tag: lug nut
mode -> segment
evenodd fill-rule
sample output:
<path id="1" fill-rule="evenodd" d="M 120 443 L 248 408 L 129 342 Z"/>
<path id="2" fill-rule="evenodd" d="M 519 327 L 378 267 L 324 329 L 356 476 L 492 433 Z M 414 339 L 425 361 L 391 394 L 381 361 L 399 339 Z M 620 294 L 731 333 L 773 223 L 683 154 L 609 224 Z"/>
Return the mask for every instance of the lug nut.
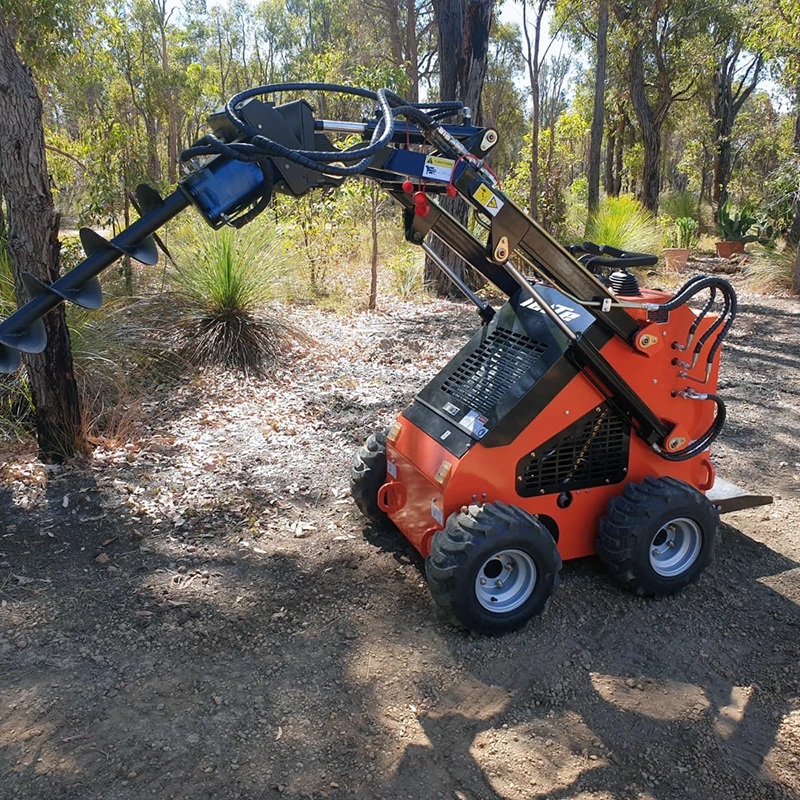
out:
<path id="1" fill-rule="evenodd" d="M 482 585 L 486 585 L 487 582 L 485 578 L 480 578 L 480 584 Z"/>
<path id="2" fill-rule="evenodd" d="M 495 581 L 495 586 L 498 588 L 503 588 L 503 582 L 499 579 Z"/>
<path id="3" fill-rule="evenodd" d="M 513 564 L 509 563 L 505 567 L 507 571 L 512 571 L 513 569 Z"/>

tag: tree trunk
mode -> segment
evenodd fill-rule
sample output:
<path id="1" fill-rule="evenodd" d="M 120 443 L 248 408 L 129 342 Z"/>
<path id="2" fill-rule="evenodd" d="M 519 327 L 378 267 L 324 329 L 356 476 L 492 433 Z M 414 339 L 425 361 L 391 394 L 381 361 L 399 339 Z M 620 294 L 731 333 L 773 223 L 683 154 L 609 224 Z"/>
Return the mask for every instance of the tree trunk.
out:
<path id="1" fill-rule="evenodd" d="M 640 44 L 631 49 L 629 64 L 630 70 L 630 91 L 631 101 L 639 123 L 644 151 L 644 161 L 640 199 L 643 205 L 654 214 L 658 212 L 661 159 L 661 136 L 662 122 L 653 112 L 646 95 L 642 45 Z"/>
<path id="2" fill-rule="evenodd" d="M 435 0 L 439 49 L 440 83 L 440 100 L 459 100 L 471 108 L 474 125 L 481 125 L 481 95 L 488 64 L 488 43 L 494 0 L 439 0 Z M 453 271 L 474 289 L 481 288 L 484 282 L 476 272 L 467 268 L 463 261 L 435 237 L 431 242 L 431 246 Z M 424 275 L 426 284 L 434 289 L 438 296 L 460 297 L 460 293 L 431 260 L 426 258 Z M 460 198 L 441 198 L 441 206 L 465 225 L 468 218 L 469 208 Z"/>
<path id="3" fill-rule="evenodd" d="M 0 15 L 0 97 L 3 103 L 0 118 L 0 180 L 5 194 L 8 231 L 8 250 L 12 265 L 18 300 L 26 297 L 21 278 L 23 272 L 28 272 L 49 284 L 58 278 L 58 221 L 49 187 L 42 122 L 42 106 L 29 70 L 23 66 L 17 55 L 3 17 Z M 74 376 L 69 337 L 62 304 L 44 318 L 48 342 L 43 353 L 23 357 L 34 405 L 40 457 L 46 461 L 62 460 L 86 449 L 77 386 Z"/>
<path id="4" fill-rule="evenodd" d="M 377 298 L 378 262 L 379 249 L 378 251 L 378 189 L 377 185 L 373 184 L 370 189 L 371 231 L 371 275 L 368 305 L 369 310 L 373 312 L 376 308 Z"/>
<path id="5" fill-rule="evenodd" d="M 439 80 L 439 94 L 441 100 L 453 100 L 457 98 L 460 69 L 459 60 L 462 55 L 465 4 L 463 0 L 434 0 L 434 6 L 437 22 L 438 44 Z"/>
<path id="6" fill-rule="evenodd" d="M 544 14 L 549 0 L 539 0 L 534 28 L 534 38 L 532 44 L 528 30 L 526 10 L 528 0 L 523 0 L 523 31 L 526 42 L 527 55 L 526 59 L 531 87 L 532 107 L 531 150 L 531 158 L 529 192 L 529 213 L 532 218 L 538 219 L 539 177 L 539 166 L 538 162 L 541 107 L 540 88 L 540 73 L 541 65 L 539 57 L 541 30 Z"/>
<path id="7" fill-rule="evenodd" d="M 607 52 L 608 10 L 607 0 L 599 0 L 598 9 L 598 26 L 596 42 L 596 68 L 594 94 L 594 105 L 590 136 L 588 172 L 588 209 L 590 213 L 599 205 L 600 189 L 601 154 L 604 125 L 604 110 Z"/>
<path id="8" fill-rule="evenodd" d="M 795 195 L 796 199 L 795 213 L 792 224 L 787 235 L 788 241 L 792 244 L 796 244 L 800 245 L 800 191 Z M 796 90 L 797 105 L 793 138 L 793 147 L 796 158 L 800 164 L 800 84 Z M 795 273 L 795 289 L 800 293 L 800 253 L 799 251 L 797 265 Z"/>
<path id="9" fill-rule="evenodd" d="M 626 114 L 621 108 L 616 138 L 615 161 L 615 171 L 614 184 L 612 193 L 614 197 L 619 197 L 622 187 L 623 164 L 624 148 L 624 135 L 627 122 Z"/>
<path id="10" fill-rule="evenodd" d="M 604 179 L 604 190 L 607 196 L 612 196 L 614 193 L 614 161 L 616 141 L 615 134 L 615 130 L 613 125 L 609 125 L 606 134 L 605 170 Z"/>
<path id="11" fill-rule="evenodd" d="M 468 0 L 464 20 L 464 31 L 462 41 L 462 56 L 460 62 L 462 66 L 459 78 L 462 99 L 465 105 L 471 109 L 473 124 L 478 126 L 482 125 L 482 91 L 488 67 L 488 57 L 489 35 L 492 18 L 494 0 Z"/>
<path id="12" fill-rule="evenodd" d="M 744 103 L 754 90 L 758 82 L 762 66 L 761 56 L 755 56 L 735 88 L 734 83 L 741 50 L 727 42 L 724 54 L 718 64 L 713 79 L 713 102 L 712 111 L 715 135 L 714 144 L 712 198 L 716 213 L 728 201 L 728 187 L 733 169 L 731 139 L 736 118 Z"/>
<path id="13" fill-rule="evenodd" d="M 409 85 L 408 101 L 413 102 L 419 102 L 419 46 L 417 30 L 417 17 L 416 0 L 406 0 L 406 54 Z"/>

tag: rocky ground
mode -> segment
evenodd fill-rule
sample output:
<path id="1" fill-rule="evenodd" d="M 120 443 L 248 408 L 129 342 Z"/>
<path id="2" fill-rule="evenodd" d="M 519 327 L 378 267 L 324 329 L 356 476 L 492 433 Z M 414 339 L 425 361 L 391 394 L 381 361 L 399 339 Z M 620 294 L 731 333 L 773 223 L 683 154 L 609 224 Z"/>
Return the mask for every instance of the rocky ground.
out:
<path id="1" fill-rule="evenodd" d="M 546 613 L 522 632 L 497 639 L 474 638 L 442 622 L 428 596 L 420 560 L 399 535 L 364 524 L 347 493 L 349 454 L 370 430 L 389 422 L 474 328 L 474 315 L 463 306 L 448 303 L 396 304 L 384 313 L 340 315 L 299 308 L 291 314 L 320 344 L 268 382 L 206 377 L 150 394 L 121 440 L 98 448 L 91 462 L 54 469 L 40 465 L 26 448 L 8 449 L 0 459 L 0 792 L 2 798 L 386 798 L 669 800 L 724 798 L 800 798 L 800 532 L 797 521 L 800 504 L 800 304 L 750 295 L 725 350 L 722 387 L 731 420 L 715 455 L 722 476 L 779 497 L 773 506 L 728 516 L 715 565 L 681 596 L 655 603 L 630 596 L 612 586 L 595 558 L 564 564 L 561 588 Z"/>

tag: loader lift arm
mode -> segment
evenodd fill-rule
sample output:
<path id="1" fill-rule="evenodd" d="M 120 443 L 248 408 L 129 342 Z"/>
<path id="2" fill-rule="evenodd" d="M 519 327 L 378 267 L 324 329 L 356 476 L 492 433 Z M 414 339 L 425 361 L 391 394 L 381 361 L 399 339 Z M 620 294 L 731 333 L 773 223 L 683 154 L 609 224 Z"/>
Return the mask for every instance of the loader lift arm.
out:
<path id="1" fill-rule="evenodd" d="M 523 291 L 570 343 L 570 358 L 642 439 L 667 460 L 686 460 L 708 448 L 725 423 L 724 405 L 714 394 L 702 394 L 687 387 L 685 399 L 714 401 L 717 408 L 714 423 L 700 438 L 688 444 L 670 435 L 674 425 L 658 416 L 599 352 L 604 343 L 616 336 L 636 352 L 643 327 L 624 309 L 629 305 L 595 274 L 598 266 L 640 266 L 652 257 L 585 244 L 580 258 L 555 240 L 504 193 L 483 159 L 497 142 L 497 131 L 470 125 L 469 111 L 459 103 L 411 104 L 385 89 L 377 92 L 335 85 L 302 83 L 257 87 L 238 94 L 208 120 L 213 133 L 203 137 L 180 156 L 187 169 L 176 190 L 163 199 L 151 187 L 139 186 L 136 195 L 143 216 L 109 241 L 86 228 L 79 233 L 88 258 L 49 286 L 26 274 L 22 279 L 31 299 L 0 325 L 0 372 L 13 372 L 21 366 L 20 352 L 38 353 L 47 345 L 42 317 L 64 300 L 94 310 L 102 304 L 99 274 L 125 254 L 147 265 L 158 262 L 153 233 L 191 204 L 212 228 L 244 226 L 269 206 L 275 192 L 299 197 L 311 190 L 337 187 L 347 177 L 359 175 L 377 181 L 402 207 L 407 240 L 422 247 L 476 306 L 485 323 L 495 313 L 435 256 L 425 240 L 432 235 L 439 238 L 465 262 L 509 297 Z M 695 349 L 695 363 L 709 335 L 715 336 L 707 356 L 708 370 L 736 313 L 736 296 L 726 280 L 701 276 L 688 282 L 667 304 L 646 306 L 656 320 L 707 289 L 712 293 L 700 316 L 707 314 L 717 292 L 724 298 L 723 313 Z M 326 90 L 355 96 L 375 107 L 375 117 L 361 122 L 316 120 L 310 105 L 302 99 L 279 105 L 260 99 L 267 95 Z M 443 194 L 457 195 L 473 208 L 489 236 L 485 244 L 430 197 Z M 552 286 L 596 320 L 587 335 L 567 322 L 541 293 L 545 286 Z M 360 143 L 339 150 L 328 137 L 330 133 L 358 135 Z M 514 262 L 524 262 L 535 275 L 535 280 L 524 275 Z M 460 114 L 462 124 L 445 124 L 444 120 Z"/>

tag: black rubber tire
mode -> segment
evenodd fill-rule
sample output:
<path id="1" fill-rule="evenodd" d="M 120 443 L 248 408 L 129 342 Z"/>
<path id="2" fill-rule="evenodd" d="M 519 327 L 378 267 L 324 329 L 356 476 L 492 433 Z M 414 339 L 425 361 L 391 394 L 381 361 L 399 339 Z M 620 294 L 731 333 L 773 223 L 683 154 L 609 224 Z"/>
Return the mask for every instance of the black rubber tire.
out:
<path id="1" fill-rule="evenodd" d="M 610 501 L 606 516 L 601 519 L 598 527 L 597 552 L 612 579 L 622 587 L 641 596 L 661 597 L 677 593 L 698 579 L 703 570 L 713 561 L 719 534 L 719 514 L 714 505 L 698 490 L 686 483 L 671 477 L 647 477 L 644 482 L 628 484 L 621 495 Z M 650 564 L 650 547 L 653 539 L 660 529 L 670 521 L 682 517 L 693 520 L 699 527 L 703 540 L 697 558 L 680 574 L 670 577 L 659 575 Z"/>
<path id="2" fill-rule="evenodd" d="M 524 627 L 532 617 L 543 613 L 550 597 L 559 584 L 559 573 L 562 562 L 553 537 L 536 517 L 517 507 L 498 502 L 470 507 L 467 511 L 451 514 L 444 528 L 433 535 L 430 554 L 426 559 L 426 577 L 432 597 L 451 622 L 476 634 L 497 635 Z M 536 567 L 536 581 L 532 593 L 521 606 L 507 613 L 492 612 L 483 607 L 476 596 L 475 585 L 479 570 L 492 555 L 505 549 L 518 549 L 530 556 Z"/>
<path id="3" fill-rule="evenodd" d="M 370 435 L 363 446 L 359 447 L 353 455 L 350 473 L 350 485 L 351 495 L 357 507 L 368 519 L 377 525 L 388 524 L 387 514 L 379 508 L 377 500 L 378 489 L 386 482 L 386 430 L 380 430 Z"/>

